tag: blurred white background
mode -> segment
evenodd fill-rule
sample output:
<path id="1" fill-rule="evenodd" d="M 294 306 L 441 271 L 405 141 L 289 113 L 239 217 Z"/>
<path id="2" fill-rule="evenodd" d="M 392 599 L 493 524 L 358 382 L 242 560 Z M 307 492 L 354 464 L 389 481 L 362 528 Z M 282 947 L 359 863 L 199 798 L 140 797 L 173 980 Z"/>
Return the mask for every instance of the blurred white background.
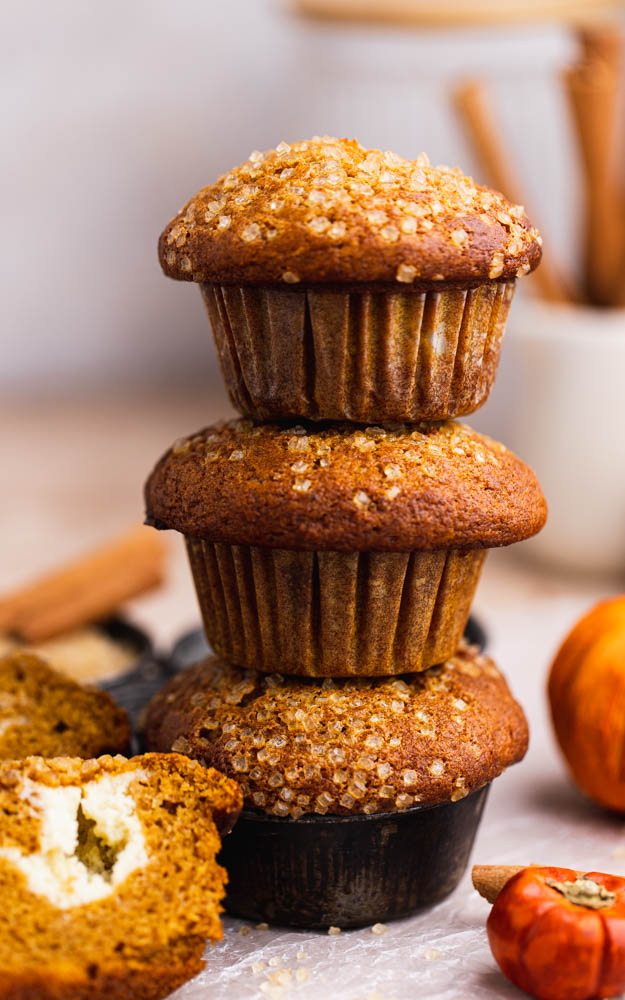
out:
<path id="1" fill-rule="evenodd" d="M 354 136 L 366 145 L 390 148 L 409 157 L 425 149 L 434 162 L 458 163 L 480 177 L 447 97 L 455 79 L 477 73 L 492 83 L 499 119 L 527 186 L 527 199 L 548 240 L 564 257 L 577 227 L 573 140 L 558 76 L 573 51 L 573 38 L 564 26 L 428 31 L 333 24 L 300 19 L 281 0 L 133 0 L 100 2 L 22 0 L 4 6 L 0 44 L 4 122 L 2 208 L 5 235 L 0 250 L 5 344 L 0 379 L 2 394 L 90 391 L 93 386 L 120 387 L 216 379 L 216 361 L 197 289 L 162 278 L 155 253 L 158 233 L 187 198 L 253 150 L 320 133 Z"/>

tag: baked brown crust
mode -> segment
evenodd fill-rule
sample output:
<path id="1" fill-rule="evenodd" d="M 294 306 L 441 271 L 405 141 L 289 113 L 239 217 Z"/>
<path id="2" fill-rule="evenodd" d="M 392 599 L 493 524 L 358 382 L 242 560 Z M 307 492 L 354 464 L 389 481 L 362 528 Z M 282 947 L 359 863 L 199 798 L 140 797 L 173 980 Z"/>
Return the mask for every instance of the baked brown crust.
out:
<path id="1" fill-rule="evenodd" d="M 0 833 L 0 883 L 3 905 L 0 915 L 0 995 L 21 1000 L 131 1000 L 159 1000 L 201 970 L 206 939 L 219 940 L 223 934 L 219 915 L 227 873 L 216 862 L 220 841 L 215 824 L 221 821 L 226 830 L 234 824 L 243 802 L 239 786 L 230 779 L 183 756 L 146 754 L 129 760 L 104 756 L 96 760 L 34 758 L 0 762 L 0 808 L 5 816 Z M 131 872 L 105 898 L 61 909 L 42 892 L 35 892 L 5 851 L 13 849 L 26 856 L 40 850 L 46 801 L 40 794 L 41 787 L 78 786 L 128 772 L 133 776 L 127 787 L 144 835 L 147 863 Z"/>
<path id="2" fill-rule="evenodd" d="M 456 422 L 410 426 L 354 428 L 350 425 L 277 426 L 257 424 L 245 419 L 214 425 L 174 445 L 159 462 L 146 484 L 147 521 L 158 528 L 173 528 L 191 537 L 220 542 L 300 550 L 367 551 L 397 551 L 477 548 L 507 545 L 538 532 L 546 519 L 546 503 L 532 471 L 502 445 Z"/>
<path id="3" fill-rule="evenodd" d="M 382 282 L 405 288 L 422 282 L 472 284 L 495 279 L 509 280 L 535 269 L 541 257 L 541 236 L 529 223 L 522 206 L 511 205 L 501 194 L 476 184 L 458 169 L 431 166 L 425 155 L 410 161 L 391 153 L 365 149 L 354 140 L 319 137 L 290 145 L 282 143 L 274 150 L 252 153 L 248 160 L 199 192 L 170 222 L 159 239 L 159 259 L 166 274 L 176 279 L 229 284 L 273 284 Z"/>
<path id="4" fill-rule="evenodd" d="M 163 751 L 173 749 L 204 761 L 235 777 L 243 789 L 246 806 L 295 819 L 307 812 L 342 814 L 382 812 L 458 799 L 490 781 L 525 755 L 529 735 L 524 714 L 493 662 L 474 648 L 463 645 L 455 656 L 441 666 L 401 678 L 318 681 L 246 671 L 212 657 L 178 675 L 152 701 L 147 714 L 146 737 L 149 747 Z"/>
<path id="5" fill-rule="evenodd" d="M 49 757 L 69 756 L 87 758 L 99 756 L 104 753 L 121 753 L 128 749 L 130 740 L 130 723 L 126 711 L 117 705 L 107 692 L 83 686 L 57 672 L 36 655 L 18 651 L 0 659 L 0 758 L 19 759 L 34 755 Z"/>
<path id="6" fill-rule="evenodd" d="M 23 969 L 10 972 L 0 969 L 0 996 L 14 1000 L 163 1000 L 179 987 L 193 978 L 206 966 L 203 958 L 206 942 L 195 935 L 184 941 L 173 942 L 171 947 L 155 952 L 148 972 L 145 967 L 131 967 L 120 961 L 105 970 L 98 969 L 92 976 L 78 966 L 63 969 L 47 965 L 40 969 Z"/>

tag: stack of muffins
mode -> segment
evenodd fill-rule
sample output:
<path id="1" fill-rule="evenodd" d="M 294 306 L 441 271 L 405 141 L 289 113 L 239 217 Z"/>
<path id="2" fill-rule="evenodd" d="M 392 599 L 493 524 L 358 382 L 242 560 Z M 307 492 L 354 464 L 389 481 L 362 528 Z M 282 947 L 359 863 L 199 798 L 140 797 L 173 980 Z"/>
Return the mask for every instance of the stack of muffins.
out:
<path id="1" fill-rule="evenodd" d="M 168 276 L 200 283 L 231 398 L 243 418 L 211 426 L 175 444 L 158 463 L 146 486 L 147 522 L 184 533 L 207 637 L 217 655 L 179 675 L 150 705 L 146 736 L 151 749 L 182 751 L 237 778 L 246 797 L 243 817 L 224 845 L 231 912 L 300 926 L 357 925 L 408 913 L 449 893 L 464 870 L 490 780 L 525 754 L 528 727 L 496 666 L 462 638 L 486 549 L 518 541 L 537 532 L 545 522 L 545 502 L 533 472 L 503 446 L 450 419 L 475 411 L 491 389 L 515 281 L 539 263 L 541 240 L 519 207 L 454 170 L 363 148 L 354 141 L 319 138 L 260 153 L 198 193 L 169 224 L 160 238 L 160 261 Z"/>

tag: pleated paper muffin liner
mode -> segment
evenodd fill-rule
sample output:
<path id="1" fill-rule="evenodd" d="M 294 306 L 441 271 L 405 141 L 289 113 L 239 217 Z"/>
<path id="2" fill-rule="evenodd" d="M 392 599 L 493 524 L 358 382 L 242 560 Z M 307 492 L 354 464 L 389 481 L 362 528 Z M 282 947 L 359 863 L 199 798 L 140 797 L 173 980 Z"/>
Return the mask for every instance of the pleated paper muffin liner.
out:
<path id="1" fill-rule="evenodd" d="M 461 640 L 486 550 L 419 552 L 306 552 L 217 543 L 187 537 L 187 548 L 207 638 L 215 652 L 237 665 L 268 672 L 320 677 L 392 675 L 420 671 L 442 662 L 454 654 Z"/>
<path id="2" fill-rule="evenodd" d="M 244 414 L 265 420 L 291 417 L 350 420 L 360 422 L 439 420 L 467 415 L 480 407 L 487 399 L 495 377 L 505 325 L 516 283 L 487 283 L 474 288 L 421 291 L 346 291 L 309 288 L 298 291 L 268 287 L 201 285 L 226 384 L 234 406 Z"/>

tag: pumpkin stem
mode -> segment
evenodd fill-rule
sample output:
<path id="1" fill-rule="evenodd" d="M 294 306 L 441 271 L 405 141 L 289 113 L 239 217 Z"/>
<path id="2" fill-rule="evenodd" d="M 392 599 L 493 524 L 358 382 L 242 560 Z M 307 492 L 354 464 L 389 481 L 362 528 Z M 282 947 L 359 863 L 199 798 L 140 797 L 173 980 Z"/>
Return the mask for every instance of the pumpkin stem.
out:
<path id="1" fill-rule="evenodd" d="M 599 909 L 613 905 L 616 900 L 616 895 L 608 890 L 603 886 L 591 879 L 581 876 L 574 881 L 561 882 L 548 878 L 544 879 L 546 884 L 560 893 L 571 903 L 591 909 Z"/>

